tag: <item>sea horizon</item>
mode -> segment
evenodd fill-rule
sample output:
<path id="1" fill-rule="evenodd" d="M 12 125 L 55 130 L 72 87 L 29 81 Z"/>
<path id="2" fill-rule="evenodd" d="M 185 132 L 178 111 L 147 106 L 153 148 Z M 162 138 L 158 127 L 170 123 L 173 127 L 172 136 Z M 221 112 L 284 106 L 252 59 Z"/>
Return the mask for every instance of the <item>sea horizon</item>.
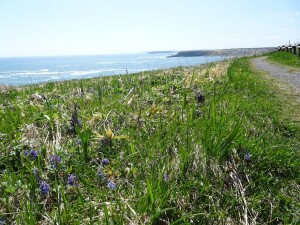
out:
<path id="1" fill-rule="evenodd" d="M 142 54 L 146 54 L 165 53 L 174 53 L 184 51 L 193 51 L 191 50 L 151 50 L 147 51 L 134 52 L 112 53 L 86 53 L 80 54 L 82 53 L 74 54 L 67 54 L 45 55 L 30 55 L 12 56 L 0 56 L 0 60 L 2 58 L 28 58 L 45 57 L 71 57 L 76 56 L 74 57 L 81 56 L 97 56 L 116 55 L 123 55 Z"/>
<path id="2" fill-rule="evenodd" d="M 225 57 L 217 56 L 185 57 L 171 58 L 167 57 L 178 51 L 150 51 L 152 52 L 133 53 L 85 55 L 46 56 L 7 57 L 0 57 L 0 85 L 17 86 L 32 84 L 36 84 L 54 81 L 59 81 L 97 77 L 115 75 L 129 74 L 160 69 L 166 69 L 181 66 L 193 66 L 222 60 Z"/>

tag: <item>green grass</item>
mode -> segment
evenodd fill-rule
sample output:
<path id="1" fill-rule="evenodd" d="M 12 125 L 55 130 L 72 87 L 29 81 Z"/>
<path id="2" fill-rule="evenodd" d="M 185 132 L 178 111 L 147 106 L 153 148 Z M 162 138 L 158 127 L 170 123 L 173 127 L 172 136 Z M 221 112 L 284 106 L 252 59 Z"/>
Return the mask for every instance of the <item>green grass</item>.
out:
<path id="1" fill-rule="evenodd" d="M 269 54 L 268 55 L 268 59 L 271 61 L 284 65 L 286 65 L 297 68 L 300 68 L 300 58 L 295 55 L 292 54 L 288 52 L 273 52 Z"/>
<path id="2" fill-rule="evenodd" d="M 0 133 L 0 221 L 21 224 L 243 224 L 247 223 L 270 224 L 299 224 L 300 180 L 299 126 L 289 119 L 290 108 L 273 87 L 258 74 L 252 71 L 247 60 L 243 59 L 229 63 L 225 62 L 198 67 L 179 68 L 95 79 L 64 82 L 5 89 L 1 90 Z M 51 167 L 50 158 L 54 154 L 60 156 L 61 162 L 56 161 L 55 168 Z M 41 185 L 44 180 L 52 190 L 41 193 Z M 38 150 L 38 157 L 26 156 L 25 151 Z M 69 174 L 74 174 L 78 179 L 70 181 Z M 101 163 L 106 157 L 109 161 L 108 166 Z M 115 190 L 109 188 L 113 181 Z"/>

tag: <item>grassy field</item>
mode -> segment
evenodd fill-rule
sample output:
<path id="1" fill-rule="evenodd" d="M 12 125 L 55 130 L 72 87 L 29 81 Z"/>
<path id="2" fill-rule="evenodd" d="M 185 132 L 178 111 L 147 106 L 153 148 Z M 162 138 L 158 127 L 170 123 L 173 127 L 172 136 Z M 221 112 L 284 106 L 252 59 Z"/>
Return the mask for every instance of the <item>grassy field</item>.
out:
<path id="1" fill-rule="evenodd" d="M 269 60 L 283 65 L 287 65 L 293 67 L 300 68 L 300 58 L 288 52 L 273 52 L 267 55 Z"/>
<path id="2" fill-rule="evenodd" d="M 247 58 L 197 67 L 179 68 L 95 79 L 50 83 L 19 88 L 1 88 L 0 131 L 0 224 L 35 224 L 256 224 L 299 224 L 300 220 L 300 134 L 299 125 L 290 119 L 291 106 L 281 98 L 275 87 L 251 69 Z"/>

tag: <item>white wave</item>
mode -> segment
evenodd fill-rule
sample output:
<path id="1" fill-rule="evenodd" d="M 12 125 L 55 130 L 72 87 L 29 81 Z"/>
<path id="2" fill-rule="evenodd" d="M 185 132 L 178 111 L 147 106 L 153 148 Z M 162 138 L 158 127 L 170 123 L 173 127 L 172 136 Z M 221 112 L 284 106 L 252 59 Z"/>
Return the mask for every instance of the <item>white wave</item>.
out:
<path id="1" fill-rule="evenodd" d="M 30 72 L 27 70 L 22 70 L 18 71 L 4 71 L 0 72 L 0 74 L 11 74 L 23 72 Z"/>
<path id="2" fill-rule="evenodd" d="M 0 79 L 2 78 L 6 79 L 4 78 L 10 78 L 12 76 L 8 75 L 0 75 Z"/>
<path id="3" fill-rule="evenodd" d="M 122 64 L 127 62 L 116 62 L 112 61 L 104 62 L 106 61 L 103 62 L 102 60 L 101 62 L 97 62 L 94 64 L 99 65 L 112 64 Z"/>
<path id="4" fill-rule="evenodd" d="M 104 69 L 100 70 L 96 70 L 80 71 L 82 70 L 76 71 L 71 71 L 68 73 L 67 71 L 66 73 L 71 75 L 72 76 L 78 76 L 87 75 L 100 73 L 105 72 L 121 71 L 125 71 L 127 69 Z"/>
<path id="5" fill-rule="evenodd" d="M 61 71 L 50 71 L 45 69 L 36 71 L 9 71 L 1 73 L 0 78 L 17 77 L 23 78 L 30 77 L 34 77 L 45 76 L 49 78 L 51 78 L 55 75 L 55 79 L 61 77 L 65 76 L 63 75 L 76 76 L 83 76 L 88 75 L 101 73 L 106 72 L 111 72 L 126 71 L 126 68 L 122 69 L 114 68 L 111 69 L 91 70 L 81 70 Z"/>
<path id="6" fill-rule="evenodd" d="M 24 77 L 39 76 L 55 75 L 64 74 L 64 72 L 55 71 L 51 72 L 48 72 L 44 71 L 46 72 L 36 71 L 30 71 L 26 72 L 21 72 L 11 73 L 11 75 L 15 76 Z"/>

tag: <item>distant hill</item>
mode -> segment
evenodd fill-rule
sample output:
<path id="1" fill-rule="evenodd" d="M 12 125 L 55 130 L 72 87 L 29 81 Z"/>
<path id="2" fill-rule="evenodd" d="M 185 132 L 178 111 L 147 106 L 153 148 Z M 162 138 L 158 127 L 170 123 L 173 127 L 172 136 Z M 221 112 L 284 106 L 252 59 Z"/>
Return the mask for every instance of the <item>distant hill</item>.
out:
<path id="1" fill-rule="evenodd" d="M 206 50 L 201 50 L 181 51 L 168 57 L 188 57 L 207 56 L 223 56 L 227 57 L 232 56 L 234 57 L 243 56 L 258 55 L 273 51 L 277 50 L 276 49 L 275 47 L 264 47 L 260 48 L 240 48 L 226 49 Z"/>

